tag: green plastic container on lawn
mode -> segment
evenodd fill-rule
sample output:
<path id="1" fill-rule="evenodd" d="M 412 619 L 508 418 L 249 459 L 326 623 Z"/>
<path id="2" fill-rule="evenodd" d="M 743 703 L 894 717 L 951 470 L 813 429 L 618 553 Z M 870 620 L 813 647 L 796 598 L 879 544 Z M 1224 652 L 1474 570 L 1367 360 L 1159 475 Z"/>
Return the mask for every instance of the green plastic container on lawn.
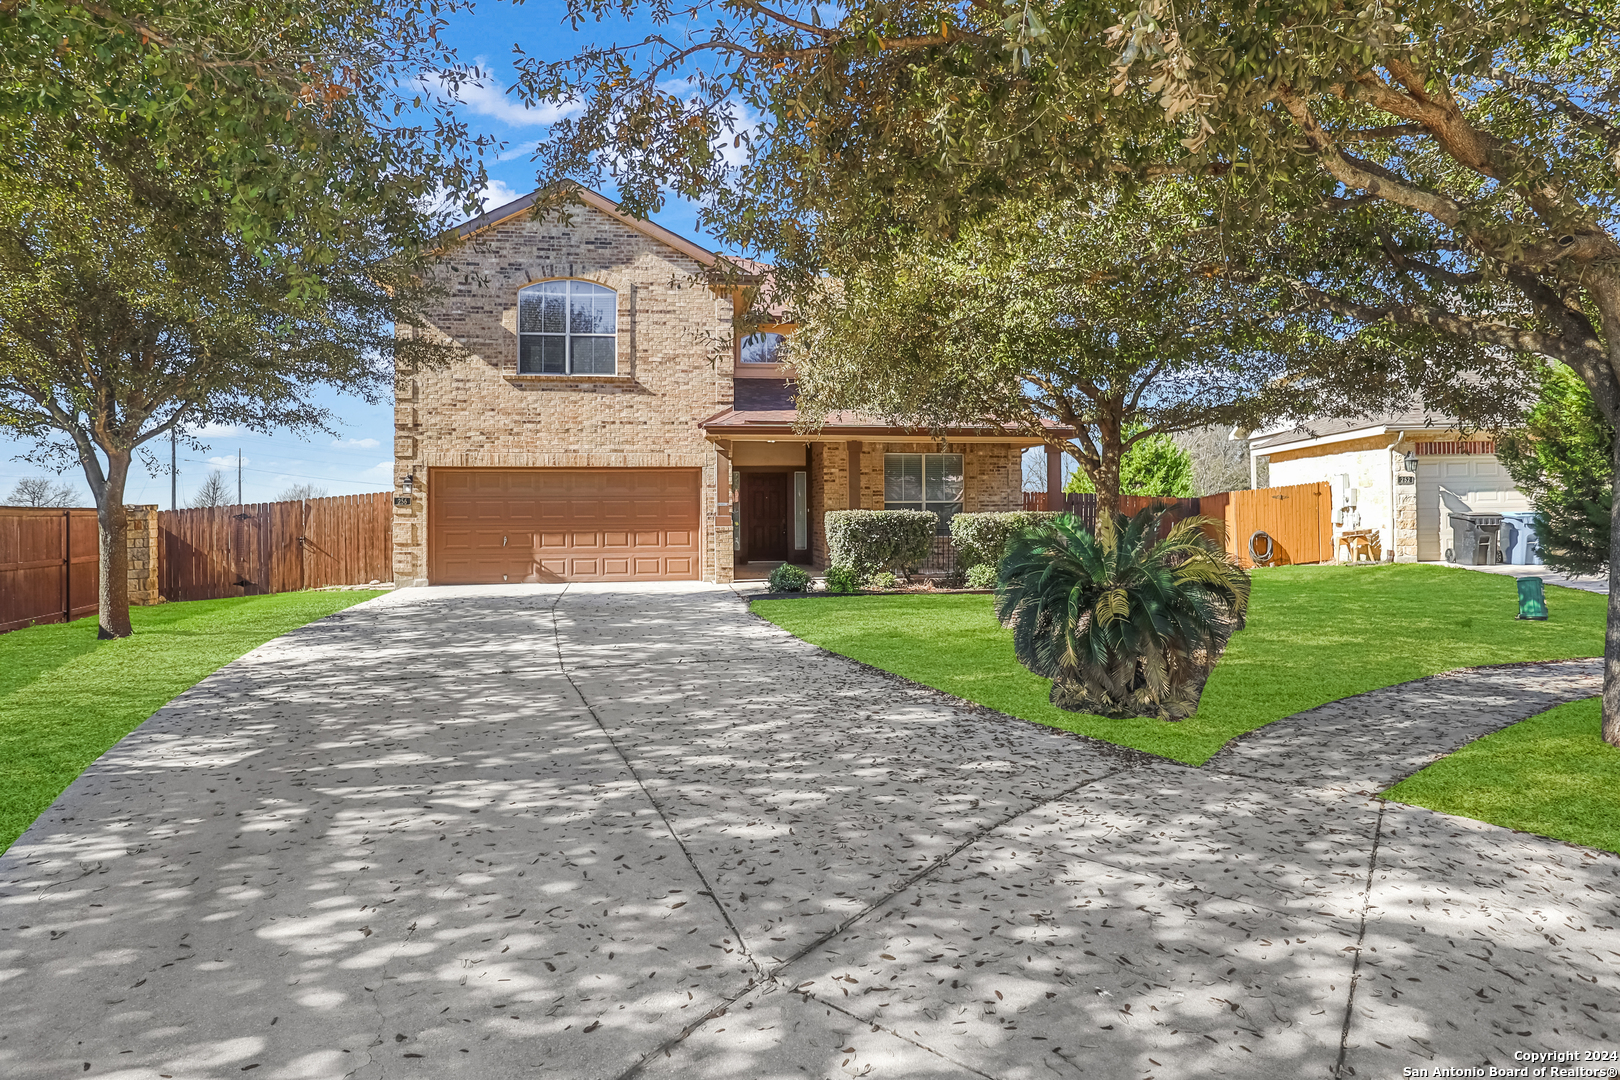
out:
<path id="1" fill-rule="evenodd" d="M 1543 580 L 1539 577 L 1524 577 L 1517 580 L 1519 603 L 1518 619 L 1544 621 L 1548 619 L 1548 612 L 1544 595 Z"/>

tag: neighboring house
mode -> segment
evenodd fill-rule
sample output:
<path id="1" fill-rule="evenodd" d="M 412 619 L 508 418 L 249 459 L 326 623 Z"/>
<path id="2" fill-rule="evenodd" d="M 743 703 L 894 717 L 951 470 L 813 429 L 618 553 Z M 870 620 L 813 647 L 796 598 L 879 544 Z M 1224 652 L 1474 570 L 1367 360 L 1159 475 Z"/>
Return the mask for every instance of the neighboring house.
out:
<path id="1" fill-rule="evenodd" d="M 1463 436 L 1453 421 L 1410 413 L 1371 419 L 1323 420 L 1287 430 L 1258 433 L 1249 442 L 1252 478 L 1266 467 L 1268 488 L 1316 482 L 1332 482 L 1339 521 L 1334 526 L 1335 537 L 1346 529 L 1377 529 L 1384 558 L 1401 562 L 1449 560 L 1452 547 L 1451 514 L 1516 514 L 1533 509 L 1495 455 L 1495 443 L 1477 434 Z"/>
<path id="2" fill-rule="evenodd" d="M 736 341 L 736 301 L 707 284 L 716 254 L 651 222 L 634 218 L 595 192 L 580 189 L 566 221 L 533 217 L 534 194 L 490 211 L 459 229 L 461 241 L 441 257 L 449 295 L 430 323 L 472 355 L 444 369 L 397 372 L 395 575 L 400 584 L 677 580 L 730 582 L 738 565 L 794 561 L 826 566 L 824 512 L 853 507 L 931 509 L 945 522 L 954 512 L 1021 509 L 1021 452 L 1041 442 L 992 429 L 957 430 L 940 439 L 851 415 L 836 416 L 812 436 L 794 432 L 793 373 L 775 357 L 785 325 Z"/>

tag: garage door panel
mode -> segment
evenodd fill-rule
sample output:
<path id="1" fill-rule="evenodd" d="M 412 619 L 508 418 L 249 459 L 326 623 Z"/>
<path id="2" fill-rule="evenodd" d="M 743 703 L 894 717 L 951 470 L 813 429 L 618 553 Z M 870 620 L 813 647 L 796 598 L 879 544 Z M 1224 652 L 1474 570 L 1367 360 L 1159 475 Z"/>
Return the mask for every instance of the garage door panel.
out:
<path id="1" fill-rule="evenodd" d="M 1505 513 L 1529 510 L 1531 506 L 1523 493 L 1517 490 L 1511 477 L 1496 459 L 1475 457 L 1471 459 L 1419 459 L 1417 471 L 1417 493 L 1418 558 L 1422 561 L 1442 560 L 1452 541 L 1450 514 L 1472 512 Z"/>
<path id="2" fill-rule="evenodd" d="M 700 473 L 696 470 L 433 469 L 430 479 L 430 580 L 444 584 L 519 581 L 696 579 L 699 573 Z"/>

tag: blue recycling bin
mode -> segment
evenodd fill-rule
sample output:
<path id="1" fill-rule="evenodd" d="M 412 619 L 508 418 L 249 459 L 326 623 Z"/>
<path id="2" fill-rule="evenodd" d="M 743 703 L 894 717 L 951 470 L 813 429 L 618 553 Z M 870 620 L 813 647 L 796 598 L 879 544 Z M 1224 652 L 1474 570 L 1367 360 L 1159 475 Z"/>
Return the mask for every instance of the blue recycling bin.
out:
<path id="1" fill-rule="evenodd" d="M 1501 543 L 1502 555 L 1505 563 L 1521 565 L 1534 565 L 1540 563 L 1539 544 L 1533 528 L 1535 512 L 1513 512 L 1502 514 L 1503 523 Z"/>

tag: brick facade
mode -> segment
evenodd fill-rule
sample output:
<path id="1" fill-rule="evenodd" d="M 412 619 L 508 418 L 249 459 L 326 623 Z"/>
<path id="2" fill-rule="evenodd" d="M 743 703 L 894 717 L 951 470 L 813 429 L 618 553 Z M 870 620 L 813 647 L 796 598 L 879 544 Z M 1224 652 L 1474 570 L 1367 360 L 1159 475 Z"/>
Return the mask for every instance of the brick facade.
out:
<path id="1" fill-rule="evenodd" d="M 964 455 L 963 512 L 1001 512 L 1022 510 L 1022 446 L 1008 443 L 966 443 L 945 445 L 944 451 Z M 849 509 L 849 444 L 842 442 L 812 443 L 809 508 L 812 562 L 818 567 L 826 567 L 828 557 L 824 514 L 830 510 Z M 859 509 L 884 509 L 884 455 L 890 453 L 941 453 L 939 442 L 885 442 L 861 441 Z"/>
<path id="2" fill-rule="evenodd" d="M 717 565 L 714 529 L 716 451 L 696 425 L 731 403 L 730 354 L 716 355 L 716 346 L 731 334 L 732 305 L 695 280 L 701 268 L 695 260 L 591 207 L 576 207 L 567 222 L 534 220 L 526 213 L 497 225 L 447 253 L 443 266 L 450 294 L 430 322 L 473 354 L 441 370 L 400 371 L 396 383 L 395 494 L 402 494 L 405 474 L 414 474 L 412 505 L 395 511 L 395 577 L 401 584 L 426 582 L 426 505 L 434 467 L 696 467 L 704 470 L 704 579 L 713 580 L 731 565 L 729 529 L 719 548 L 724 566 Z M 518 374 L 517 293 L 528 284 L 561 276 L 592 281 L 617 291 L 617 376 L 543 376 Z"/>
<path id="3" fill-rule="evenodd" d="M 463 346 L 470 355 L 439 370 L 400 370 L 396 375 L 395 495 L 405 496 L 404 478 L 414 481 L 409 505 L 395 507 L 394 578 L 401 585 L 428 583 L 427 508 L 435 469 L 450 467 L 559 468 L 701 468 L 702 578 L 727 583 L 734 569 L 729 441 L 710 442 L 698 425 L 733 402 L 732 302 L 701 283 L 702 266 L 695 257 L 592 206 L 571 208 L 568 219 L 535 220 L 527 211 L 492 225 L 443 255 L 440 273 L 449 293 L 429 319 L 435 331 Z M 583 279 L 616 291 L 618 374 L 610 376 L 532 375 L 518 372 L 518 292 L 532 283 L 557 278 Z M 1020 445 L 975 443 L 950 448 L 966 455 L 966 510 L 1020 509 Z M 828 431 L 810 447 L 808 506 L 812 561 L 825 566 L 824 513 L 848 507 L 848 445 Z M 862 447 L 860 505 L 876 509 L 883 506 L 883 453 L 938 451 L 937 444 L 867 442 Z"/>

